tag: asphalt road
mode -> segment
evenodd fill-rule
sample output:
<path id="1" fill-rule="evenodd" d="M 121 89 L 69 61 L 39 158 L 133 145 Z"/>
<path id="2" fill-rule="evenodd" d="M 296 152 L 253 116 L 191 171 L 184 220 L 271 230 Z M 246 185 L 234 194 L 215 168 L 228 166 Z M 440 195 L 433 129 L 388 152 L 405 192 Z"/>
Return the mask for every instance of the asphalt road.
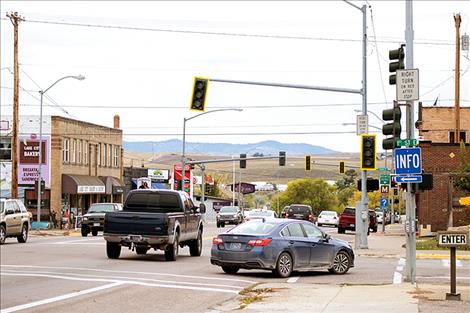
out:
<path id="1" fill-rule="evenodd" d="M 0 280 L 1 312 L 116 312 L 208 312 L 213 307 L 227 300 L 232 299 L 244 288 L 260 282 L 318 283 L 333 284 L 385 284 L 398 283 L 396 274 L 403 260 L 397 257 L 375 257 L 359 256 L 356 260 L 356 266 L 348 274 L 340 276 L 332 275 L 325 271 L 320 271 L 305 273 L 294 273 L 290 279 L 273 278 L 271 272 L 242 270 L 237 275 L 226 275 L 219 267 L 211 265 L 209 261 L 212 236 L 227 229 L 218 229 L 212 224 L 208 224 L 205 230 L 203 241 L 203 255 L 199 257 L 190 257 L 188 248 L 180 249 L 180 256 L 176 262 L 166 262 L 162 251 L 153 252 L 142 256 L 124 248 L 119 259 L 115 260 L 107 259 L 103 237 L 43 237 L 31 236 L 26 244 L 18 244 L 15 239 L 9 238 L 1 248 L 1 273 Z M 418 260 L 418 275 L 428 283 L 442 283 L 449 274 L 449 268 L 440 260 Z M 459 268 L 459 282 L 469 284 L 470 268 L 470 261 L 461 261 Z M 354 234 L 337 235 L 334 228 L 321 228 L 337 237 L 350 241 L 354 239 Z"/>

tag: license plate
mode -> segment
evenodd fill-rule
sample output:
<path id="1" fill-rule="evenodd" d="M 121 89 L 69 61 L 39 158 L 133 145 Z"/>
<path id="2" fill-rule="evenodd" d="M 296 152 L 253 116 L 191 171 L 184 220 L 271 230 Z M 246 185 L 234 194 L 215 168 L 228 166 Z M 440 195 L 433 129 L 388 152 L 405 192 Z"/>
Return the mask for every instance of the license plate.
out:
<path id="1" fill-rule="evenodd" d="M 94 223 L 93 226 L 100 226 L 100 223 Z"/>
<path id="2" fill-rule="evenodd" d="M 142 240 L 142 236 L 140 235 L 130 235 L 129 238 L 131 241 L 140 241 Z"/>
<path id="3" fill-rule="evenodd" d="M 241 243 L 230 243 L 230 249 L 233 250 L 240 250 L 241 248 Z"/>

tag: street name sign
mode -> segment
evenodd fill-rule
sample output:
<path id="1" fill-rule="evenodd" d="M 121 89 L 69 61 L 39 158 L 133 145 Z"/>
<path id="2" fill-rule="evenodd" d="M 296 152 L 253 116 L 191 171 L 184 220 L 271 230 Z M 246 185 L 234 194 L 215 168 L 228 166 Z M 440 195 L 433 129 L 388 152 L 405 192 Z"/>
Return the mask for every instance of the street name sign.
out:
<path id="1" fill-rule="evenodd" d="M 357 122 L 356 124 L 357 128 L 356 132 L 358 136 L 362 134 L 367 134 L 368 132 L 368 115 L 357 115 Z"/>
<path id="2" fill-rule="evenodd" d="M 413 147 L 417 146 L 417 140 L 415 139 L 398 139 L 397 142 L 397 146 L 401 146 L 400 147 L 404 146 L 408 146 Z"/>
<path id="3" fill-rule="evenodd" d="M 447 247 L 469 246 L 469 233 L 467 232 L 463 232 L 452 231 L 448 232 L 438 232 L 438 246 Z"/>
<path id="4" fill-rule="evenodd" d="M 397 183 L 422 183 L 422 177 L 421 175 L 417 175 L 411 176 L 411 175 L 409 176 L 396 176 L 395 178 Z"/>
<path id="5" fill-rule="evenodd" d="M 419 69 L 407 69 L 405 70 L 396 70 L 396 86 L 397 98 L 396 96 L 397 101 L 411 101 L 419 99 Z"/>
<path id="6" fill-rule="evenodd" d="M 399 175 L 414 174 L 422 174 L 421 148 L 417 147 L 418 148 L 404 148 L 394 149 L 395 169 L 395 174 Z"/>

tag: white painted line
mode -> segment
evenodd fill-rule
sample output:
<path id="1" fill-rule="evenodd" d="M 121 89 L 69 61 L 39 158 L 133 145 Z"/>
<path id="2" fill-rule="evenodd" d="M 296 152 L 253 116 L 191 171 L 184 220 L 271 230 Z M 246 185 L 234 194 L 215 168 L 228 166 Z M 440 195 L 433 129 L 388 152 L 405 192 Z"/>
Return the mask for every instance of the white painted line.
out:
<path id="1" fill-rule="evenodd" d="M 143 286 L 176 289 L 183 289 L 190 290 L 219 292 L 236 294 L 240 293 L 238 291 L 215 288 L 197 287 L 168 285 L 147 283 L 135 281 L 126 280 L 106 279 L 95 279 L 87 278 L 69 277 L 53 275 L 38 274 L 18 273 L 13 274 L 11 273 L 3 273 L 2 271 L 1 276 L 18 276 L 41 277 L 54 278 L 67 280 L 84 281 L 89 281 L 104 282 L 102 281 L 113 282 L 123 284 L 130 284 Z"/>
<path id="2" fill-rule="evenodd" d="M 102 241 L 103 243 L 107 242 L 104 240 L 104 238 L 99 237 L 97 238 L 80 239 L 74 240 L 69 240 L 61 241 L 50 243 L 40 243 L 44 245 L 55 244 L 67 244 L 86 243 L 91 243 L 94 241 Z"/>
<path id="3" fill-rule="evenodd" d="M 447 268 L 450 268 L 450 260 L 448 259 L 441 259 L 442 265 Z M 456 267 L 462 267 L 462 263 L 461 260 L 456 260 Z"/>
<path id="4" fill-rule="evenodd" d="M 115 282 L 110 284 L 109 284 L 89 289 L 87 289 L 77 292 L 70 293 L 55 297 L 37 301 L 4 309 L 0 311 L 2 313 L 7 313 L 14 312 L 50 303 L 64 300 L 94 292 L 115 287 L 124 284 L 120 282 Z"/>
<path id="5" fill-rule="evenodd" d="M 227 288 L 240 289 L 238 290 L 244 289 L 244 287 L 231 285 L 212 284 L 198 283 L 189 282 L 181 281 L 174 281 L 145 278 L 128 277 L 122 276 L 112 276 L 92 275 L 82 274 L 67 272 L 40 271 L 15 271 L 6 269 L 8 270 L 2 270 L 2 273 L 19 274 L 43 274 L 60 275 L 76 277 L 102 278 L 110 280 L 115 280 L 117 279 L 125 281 L 125 280 L 134 281 L 143 281 L 164 283 L 177 284 L 191 285 L 202 286 L 223 287 Z"/>
<path id="6" fill-rule="evenodd" d="M 398 284 L 402 283 L 402 277 L 403 277 L 401 273 L 397 272 L 394 272 L 393 280 L 393 284 Z"/>
<path id="7" fill-rule="evenodd" d="M 0 267 L 25 268 L 33 268 L 56 269 L 74 270 L 91 271 L 99 272 L 118 273 L 150 275 L 177 277 L 196 279 L 211 280 L 233 281 L 249 283 L 253 284 L 258 282 L 257 281 L 236 279 L 228 278 L 223 278 L 209 277 L 199 276 L 183 275 L 166 273 L 148 272 L 128 271 L 124 271 L 110 270 L 89 268 L 69 267 L 55 267 L 45 266 L 23 265 L 8 265 L 0 264 Z"/>
<path id="8" fill-rule="evenodd" d="M 295 277 L 290 277 L 287 281 L 287 283 L 293 283 L 297 282 L 297 280 L 301 277 L 299 276 L 293 276 Z"/>

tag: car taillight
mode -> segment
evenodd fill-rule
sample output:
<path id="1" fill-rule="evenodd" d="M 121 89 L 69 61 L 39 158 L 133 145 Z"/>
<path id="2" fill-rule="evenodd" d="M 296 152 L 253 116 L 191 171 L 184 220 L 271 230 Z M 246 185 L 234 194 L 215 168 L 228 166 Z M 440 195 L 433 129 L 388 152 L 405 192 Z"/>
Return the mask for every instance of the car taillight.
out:
<path id="1" fill-rule="evenodd" d="M 222 238 L 218 237 L 213 237 L 212 244 L 214 245 L 223 244 L 223 242 Z"/>
<path id="2" fill-rule="evenodd" d="M 287 212 L 285 215 L 285 218 L 288 218 L 289 216 L 289 214 Z"/>
<path id="3" fill-rule="evenodd" d="M 249 240 L 248 243 L 249 246 L 266 246 L 273 240 L 270 238 L 262 238 L 264 239 Z"/>
<path id="4" fill-rule="evenodd" d="M 308 217 L 309 220 L 312 220 L 312 214 L 309 214 Z"/>

